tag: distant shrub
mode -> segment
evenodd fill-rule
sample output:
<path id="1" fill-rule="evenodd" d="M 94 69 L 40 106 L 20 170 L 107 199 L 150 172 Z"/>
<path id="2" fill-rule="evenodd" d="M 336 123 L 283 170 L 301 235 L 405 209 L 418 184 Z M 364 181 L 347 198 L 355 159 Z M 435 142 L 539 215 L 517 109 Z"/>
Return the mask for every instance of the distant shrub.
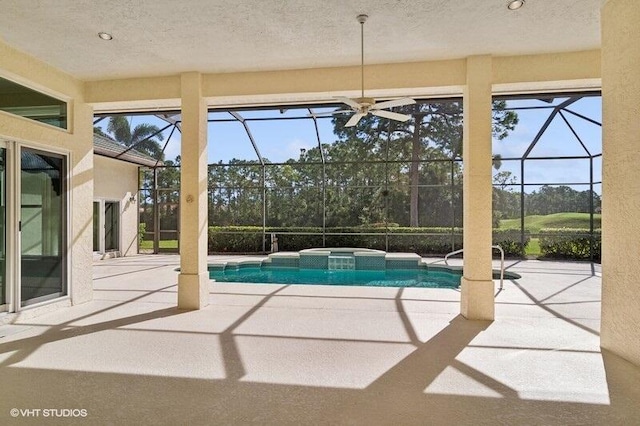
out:
<path id="1" fill-rule="evenodd" d="M 323 236 L 321 227 L 266 227 L 264 246 L 266 251 L 271 251 L 271 233 L 277 238 L 279 251 L 297 251 L 309 248 L 323 247 L 364 247 L 373 249 L 386 250 L 393 252 L 412 252 L 424 255 L 443 255 L 451 251 L 462 248 L 462 229 L 437 227 L 430 228 L 424 227 L 419 228 L 394 226 L 386 234 L 386 229 L 376 225 L 372 226 L 344 227 L 326 228 Z M 246 253 L 257 253 L 263 251 L 263 227 L 241 227 L 209 227 L 209 252 Z M 512 230 L 495 230 L 493 236 L 493 243 L 501 245 L 507 256 L 523 256 L 529 239 L 528 232 L 524 245 L 520 241 L 520 232 Z"/>
<path id="2" fill-rule="evenodd" d="M 138 236 L 138 241 L 141 245 L 144 240 L 145 235 L 146 231 L 146 223 L 139 223 Z"/>
<path id="3" fill-rule="evenodd" d="M 240 226 L 208 227 L 208 252 L 215 252 L 242 253 L 257 253 L 263 251 L 263 227 Z M 267 245 L 267 251 L 271 245 Z"/>
<path id="4" fill-rule="evenodd" d="M 521 241 L 521 234 L 520 230 L 512 229 L 494 229 L 492 235 L 493 245 L 499 245 L 503 250 L 506 257 L 525 257 L 526 249 L 530 241 L 530 233 L 525 230 L 524 237 L 524 241 Z"/>
<path id="5" fill-rule="evenodd" d="M 539 234 L 540 249 L 543 257 L 548 258 L 584 260 L 591 259 L 593 249 L 593 259 L 599 261 L 601 257 L 601 230 L 594 230 L 593 238 L 590 236 L 589 229 L 573 229 L 561 228 L 559 229 L 542 229 Z"/>
<path id="6" fill-rule="evenodd" d="M 438 254 L 443 255 L 454 250 L 462 249 L 462 230 L 458 228 L 430 227 L 428 228 L 402 227 L 393 229 L 392 233 L 397 233 L 397 235 L 389 235 L 389 251 L 406 252 L 415 252 L 423 255 Z"/>

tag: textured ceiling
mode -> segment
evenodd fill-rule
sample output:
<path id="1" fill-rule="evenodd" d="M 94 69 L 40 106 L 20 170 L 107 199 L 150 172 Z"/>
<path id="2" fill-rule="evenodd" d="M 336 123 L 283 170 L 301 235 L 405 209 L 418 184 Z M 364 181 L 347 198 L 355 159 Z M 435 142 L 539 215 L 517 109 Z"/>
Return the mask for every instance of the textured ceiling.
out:
<path id="1" fill-rule="evenodd" d="M 226 72 L 326 67 L 360 64 L 360 29 L 355 17 L 362 12 L 371 16 L 365 26 L 365 62 L 369 64 L 459 58 L 477 54 L 508 55 L 587 50 L 600 48 L 599 16 L 602 0 L 528 0 L 523 8 L 517 11 L 508 11 L 505 0 L 160 0 L 113 0 L 106 2 L 91 0 L 1 0 L 0 5 L 0 37 L 7 43 L 79 78 L 87 80 L 173 74 L 185 71 Z M 103 41 L 96 36 L 100 30 L 114 35 L 113 41 Z"/>

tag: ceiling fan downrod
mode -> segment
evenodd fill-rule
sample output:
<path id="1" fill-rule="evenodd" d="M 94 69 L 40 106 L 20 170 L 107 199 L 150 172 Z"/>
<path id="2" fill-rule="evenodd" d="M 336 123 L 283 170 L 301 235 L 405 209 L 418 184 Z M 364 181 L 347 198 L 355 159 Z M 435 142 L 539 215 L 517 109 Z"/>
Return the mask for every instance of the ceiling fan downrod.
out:
<path id="1" fill-rule="evenodd" d="M 357 20 L 361 26 L 361 98 L 365 99 L 364 98 L 364 24 L 368 18 L 368 15 L 364 14 L 357 15 Z"/>

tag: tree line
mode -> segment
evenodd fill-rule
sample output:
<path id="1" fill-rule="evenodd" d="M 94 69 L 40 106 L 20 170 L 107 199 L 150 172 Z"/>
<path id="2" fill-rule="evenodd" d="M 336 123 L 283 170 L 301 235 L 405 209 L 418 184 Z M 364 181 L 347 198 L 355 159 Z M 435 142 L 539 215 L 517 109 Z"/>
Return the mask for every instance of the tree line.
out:
<path id="1" fill-rule="evenodd" d="M 493 201 L 493 209 L 494 227 L 499 227 L 501 219 L 519 218 L 521 214 L 521 203 L 524 202 L 524 215 L 545 215 L 566 212 L 588 213 L 592 212 L 597 213 L 601 211 L 601 196 L 594 191 L 588 190 L 580 191 L 565 185 L 556 186 L 544 185 L 530 193 L 525 193 L 522 197 L 520 192 L 514 192 L 511 185 L 497 184 L 494 178 Z"/>
<path id="2" fill-rule="evenodd" d="M 462 104 L 460 100 L 428 101 L 399 108 L 397 112 L 412 115 L 412 120 L 401 123 L 370 115 L 364 117 L 357 127 L 344 127 L 349 115 L 337 114 L 332 119 L 335 141 L 300 152 L 299 156 L 277 164 L 265 159 L 264 166 L 256 160 L 233 159 L 227 163 L 210 164 L 208 170 L 209 202 L 209 224 L 223 226 L 233 225 L 276 226 L 280 227 L 321 226 L 333 227 L 366 225 L 440 227 L 462 226 Z M 139 125 L 132 129 L 122 115 L 109 118 L 107 133 L 122 144 L 164 161 L 164 166 L 157 169 L 156 177 L 158 192 L 153 194 L 154 178 L 150 170 L 141 174 L 142 204 L 141 223 L 153 224 L 154 202 L 161 210 L 159 215 L 163 229 L 177 229 L 177 218 L 180 158 L 165 160 L 160 145 L 162 134 L 155 134 L 159 129 L 152 125 Z M 526 214 L 546 214 L 565 211 L 589 212 L 592 204 L 590 191 L 578 191 L 566 186 L 544 186 L 525 196 Z M 494 217 L 497 226 L 499 219 L 520 217 L 520 194 L 509 189 L 513 179 L 508 172 L 498 172 L 494 188 Z M 505 101 L 495 101 L 493 107 L 493 136 L 497 139 L 506 138 L 518 123 L 517 113 L 506 109 Z M 494 157 L 494 168 L 500 169 L 500 157 Z M 600 207 L 600 198 L 594 193 L 594 207 Z"/>

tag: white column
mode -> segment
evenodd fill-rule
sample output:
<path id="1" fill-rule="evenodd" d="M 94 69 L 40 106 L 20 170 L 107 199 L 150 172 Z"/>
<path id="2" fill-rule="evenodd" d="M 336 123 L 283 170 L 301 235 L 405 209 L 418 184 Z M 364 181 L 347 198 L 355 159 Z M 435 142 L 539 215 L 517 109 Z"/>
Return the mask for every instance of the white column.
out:
<path id="1" fill-rule="evenodd" d="M 602 30 L 602 83 L 603 105 L 603 183 L 602 206 L 602 305 L 601 346 L 640 366 L 640 247 L 640 181 L 638 177 L 640 157 L 640 10 L 637 0 L 608 0 L 602 10 L 601 20 Z"/>
<path id="2" fill-rule="evenodd" d="M 474 56 L 467 58 L 467 79 L 463 97 L 463 184 L 464 272 L 461 282 L 461 314 L 468 319 L 477 320 L 494 320 L 494 284 L 492 278 L 491 246 L 492 242 L 492 107 L 492 61 L 490 56 Z"/>
<path id="3" fill-rule="evenodd" d="M 200 309 L 208 305 L 209 280 L 207 267 L 207 106 L 202 94 L 201 74 L 194 72 L 181 74 L 182 117 L 180 207 L 180 273 L 178 279 L 178 309 Z"/>
<path id="4" fill-rule="evenodd" d="M 93 253 L 92 249 L 93 239 L 93 229 L 92 225 L 93 215 L 94 174 L 93 135 L 93 108 L 76 98 L 73 104 L 73 126 L 71 166 L 72 183 L 71 194 L 71 216 L 69 220 L 71 231 L 70 249 L 72 282 L 70 296 L 74 305 L 93 300 L 93 284 L 92 275 Z"/>

